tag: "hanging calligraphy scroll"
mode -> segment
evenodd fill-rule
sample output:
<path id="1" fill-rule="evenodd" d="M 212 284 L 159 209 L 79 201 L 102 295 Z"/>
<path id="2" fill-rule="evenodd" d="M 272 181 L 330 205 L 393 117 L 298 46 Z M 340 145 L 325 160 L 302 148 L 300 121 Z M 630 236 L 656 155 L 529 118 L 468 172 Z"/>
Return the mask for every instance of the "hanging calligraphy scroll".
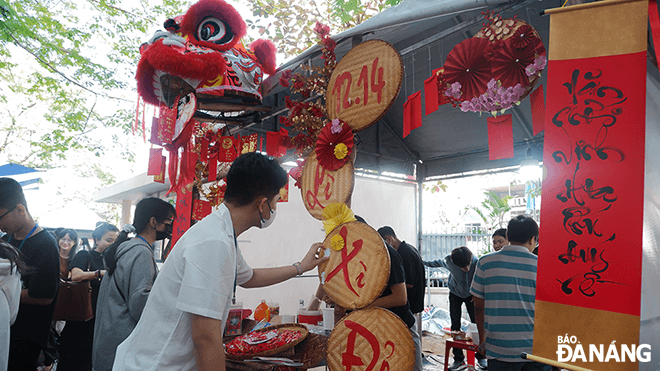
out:
<path id="1" fill-rule="evenodd" d="M 323 244 L 326 251 L 330 250 L 330 260 L 319 265 L 319 275 L 325 291 L 335 303 L 345 308 L 352 309 L 362 308 L 370 304 L 381 295 L 388 283 L 390 268 L 390 258 L 386 247 L 380 235 L 372 228 L 366 224 L 359 222 L 351 222 L 339 226 L 326 236 Z"/>
<path id="2" fill-rule="evenodd" d="M 347 204 L 350 200 L 353 191 L 354 183 L 354 169 L 352 159 L 346 162 L 347 163 L 336 171 L 329 171 L 323 168 L 319 163 L 315 152 L 312 152 L 306 160 L 302 175 L 302 185 L 301 189 L 303 201 L 308 212 L 315 218 L 321 220 L 323 209 L 328 205 L 332 203 L 343 203 Z"/>
<path id="3" fill-rule="evenodd" d="M 331 371 L 375 370 L 409 371 L 413 370 L 415 363 L 414 343 L 410 332 L 404 322 L 397 316 L 388 310 L 380 308 L 373 308 L 353 312 L 342 319 L 334 328 L 328 340 L 327 357 L 328 365 Z"/>
<path id="4" fill-rule="evenodd" d="M 624 357 L 624 350 L 639 346 L 642 251 L 642 231 L 644 192 L 647 1 L 605 1 L 550 10 L 550 39 L 545 128 L 544 161 L 548 176 L 543 183 L 542 204 L 533 354 L 597 370 L 637 370 L 638 351 L 633 357 Z M 589 347 L 605 344 L 607 355 L 613 343 L 617 356 L 593 355 Z M 564 343 L 565 335 L 576 342 Z"/>

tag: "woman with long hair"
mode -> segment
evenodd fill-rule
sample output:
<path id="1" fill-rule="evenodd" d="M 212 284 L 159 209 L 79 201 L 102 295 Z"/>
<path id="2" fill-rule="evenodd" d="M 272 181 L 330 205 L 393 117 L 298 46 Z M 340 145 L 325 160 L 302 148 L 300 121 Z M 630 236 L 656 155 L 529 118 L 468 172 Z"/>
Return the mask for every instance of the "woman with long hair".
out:
<path id="1" fill-rule="evenodd" d="M 60 258 L 60 278 L 66 280 L 70 278 L 71 263 L 78 249 L 78 234 L 74 229 L 64 228 L 62 229 L 58 229 L 56 236 Z"/>
<path id="2" fill-rule="evenodd" d="M 93 343 L 92 362 L 95 371 L 111 371 L 117 346 L 126 339 L 135 327 L 140 318 L 158 271 L 154 255 L 153 246 L 156 241 L 171 237 L 173 220 L 176 216 L 175 207 L 160 198 L 147 197 L 137 203 L 132 224 L 124 226 L 114 243 L 107 248 L 104 254 L 107 271 L 102 280 L 98 298 Z M 132 239 L 128 236 L 132 233 L 136 234 Z"/>
<path id="3" fill-rule="evenodd" d="M 20 274 L 24 268 L 19 256 L 19 252 L 13 246 L 0 239 L 0 342 L 0 371 L 6 371 L 7 369 L 10 338 L 10 327 L 14 322 L 18 313 L 21 291 L 21 281 Z"/>
<path id="4" fill-rule="evenodd" d="M 74 257 L 71 264 L 71 281 L 90 281 L 93 313 L 96 313 L 97 303 L 101 279 L 106 273 L 102 255 L 107 248 L 114 243 L 119 233 L 119 229 L 110 223 L 99 222 L 92 234 L 94 247 L 91 251 L 81 250 Z M 80 321 L 68 321 L 61 334 L 60 338 L 58 370 L 63 371 L 92 371 L 92 346 L 95 318 L 86 322 Z"/>

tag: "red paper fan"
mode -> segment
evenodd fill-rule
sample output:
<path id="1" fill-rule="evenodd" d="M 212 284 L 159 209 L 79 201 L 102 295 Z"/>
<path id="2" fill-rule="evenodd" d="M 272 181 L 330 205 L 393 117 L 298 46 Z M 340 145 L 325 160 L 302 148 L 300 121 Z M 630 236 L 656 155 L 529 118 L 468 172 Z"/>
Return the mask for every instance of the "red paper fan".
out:
<path id="1" fill-rule="evenodd" d="M 514 47 L 519 48 L 523 48 L 530 44 L 533 40 L 538 39 L 534 34 L 534 30 L 531 26 L 524 24 L 519 27 L 511 38 Z"/>
<path id="2" fill-rule="evenodd" d="M 514 46 L 513 38 L 509 38 L 498 45 L 499 47 L 495 49 L 491 60 L 492 70 L 492 77 L 501 82 L 504 87 L 514 86 L 519 83 L 524 87 L 528 86 L 530 82 L 525 70 L 526 67 L 534 62 L 536 45 L 532 42 L 524 48 L 519 49 Z"/>
<path id="3" fill-rule="evenodd" d="M 335 119 L 323 127 L 320 132 L 317 140 L 315 150 L 319 164 L 327 170 L 334 171 L 342 167 L 349 158 L 352 151 L 353 143 L 353 134 L 350 126 L 341 120 Z"/>
<path id="4" fill-rule="evenodd" d="M 491 77 L 491 65 L 488 59 L 483 54 L 490 45 L 488 40 L 481 38 L 471 38 L 463 41 L 457 45 L 449 52 L 444 68 L 444 77 L 448 85 L 458 81 L 461 85 L 462 94 L 459 100 L 461 101 L 470 100 L 474 97 L 479 96 L 487 90 L 487 84 Z"/>

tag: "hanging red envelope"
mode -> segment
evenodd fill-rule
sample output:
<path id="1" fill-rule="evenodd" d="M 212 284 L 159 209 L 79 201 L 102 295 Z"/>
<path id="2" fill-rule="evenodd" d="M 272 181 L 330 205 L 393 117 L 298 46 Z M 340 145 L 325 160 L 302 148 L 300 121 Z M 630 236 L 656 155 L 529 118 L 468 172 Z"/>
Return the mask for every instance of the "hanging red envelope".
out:
<path id="1" fill-rule="evenodd" d="M 287 149 L 286 145 L 289 135 L 289 131 L 283 128 L 280 128 L 279 134 L 279 140 L 278 157 L 285 156 L 286 154 Z"/>
<path id="2" fill-rule="evenodd" d="M 202 200 L 196 199 L 194 202 L 193 206 L 192 219 L 197 221 L 201 220 L 205 217 L 210 214 L 212 210 L 210 202 Z"/>
<path id="3" fill-rule="evenodd" d="M 218 156 L 217 160 L 220 162 L 230 162 L 234 161 L 237 156 L 236 153 L 236 148 L 234 145 L 234 141 L 233 137 L 229 136 L 222 136 L 219 142 Z"/>
<path id="4" fill-rule="evenodd" d="M 280 139 L 280 134 L 278 130 L 278 132 L 274 132 L 268 131 L 266 137 L 266 151 L 268 156 L 276 157 L 279 153 Z"/>
<path id="5" fill-rule="evenodd" d="M 438 97 L 438 79 L 435 73 L 430 77 L 424 81 L 425 107 L 425 114 L 428 115 L 434 112 L 438 109 L 439 104 Z"/>
<path id="6" fill-rule="evenodd" d="M 162 141 L 159 138 L 159 124 L 160 118 L 156 117 L 152 117 L 152 125 L 150 135 L 150 143 L 160 146 L 162 145 Z"/>
<path id="7" fill-rule="evenodd" d="M 174 134 L 174 128 L 176 124 L 177 112 L 176 108 L 171 109 L 166 107 L 162 107 L 160 113 L 157 135 L 159 143 L 172 143 L 173 138 Z"/>
<path id="8" fill-rule="evenodd" d="M 242 138 L 241 153 L 242 154 L 250 152 L 256 152 L 258 139 L 258 133 L 254 133 Z"/>
<path id="9" fill-rule="evenodd" d="M 162 148 L 152 148 L 150 150 L 148 166 L 147 175 L 151 176 L 160 174 L 162 167 L 163 156 L 162 155 Z"/>
<path id="10" fill-rule="evenodd" d="M 417 91 L 408 97 L 408 100 L 404 103 L 403 134 L 404 139 L 410 132 L 412 130 L 422 126 L 421 103 L 421 92 Z"/>
<path id="11" fill-rule="evenodd" d="M 533 135 L 536 135 L 544 130 L 545 122 L 545 103 L 543 89 L 543 84 L 530 94 L 530 102 L 532 114 L 533 128 Z"/>
<path id="12" fill-rule="evenodd" d="M 494 117 L 488 117 L 487 122 L 488 128 L 489 156 L 489 160 L 495 160 L 499 159 L 512 158 L 514 155 L 513 132 L 512 127 L 512 118 L 511 114 Z"/>
<path id="13" fill-rule="evenodd" d="M 166 164 L 166 160 L 165 156 L 162 156 L 160 172 L 156 175 L 154 177 L 154 182 L 156 182 L 164 184 L 165 182 L 165 175 L 167 167 Z"/>

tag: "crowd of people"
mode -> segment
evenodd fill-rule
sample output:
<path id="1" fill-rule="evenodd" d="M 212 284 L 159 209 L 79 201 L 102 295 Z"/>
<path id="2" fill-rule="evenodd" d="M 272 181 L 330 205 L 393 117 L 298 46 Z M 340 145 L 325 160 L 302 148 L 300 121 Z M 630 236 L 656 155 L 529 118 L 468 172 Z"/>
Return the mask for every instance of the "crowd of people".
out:
<path id="1" fill-rule="evenodd" d="M 72 229 L 60 228 L 51 233 L 39 226 L 30 213 L 20 184 L 9 178 L 0 178 L 0 229 L 5 233 L 0 242 L 0 286 L 4 294 L 0 296 L 0 369 L 35 371 L 41 359 L 46 365 L 58 358 L 58 371 L 77 370 L 115 371 L 134 370 L 225 370 L 225 355 L 221 335 L 237 287 L 265 287 L 290 279 L 314 268 L 326 258 L 321 243 L 313 244 L 301 261 L 283 267 L 253 268 L 244 261 L 236 238 L 251 227 L 266 228 L 274 221 L 281 188 L 287 183 L 287 174 L 276 161 L 257 153 L 247 153 L 236 159 L 228 172 L 224 204 L 190 229 L 179 239 L 159 273 L 153 253 L 154 242 L 171 237 L 176 211 L 170 203 L 155 197 L 143 198 L 136 206 L 132 224 L 120 229 L 102 221 L 92 233 L 93 248 Z M 372 305 L 388 309 L 400 317 L 408 327 L 415 343 L 415 371 L 422 371 L 421 341 L 416 325 L 424 308 L 425 266 L 449 269 L 450 310 L 453 330 L 459 330 L 462 306 L 466 305 L 471 321 L 477 324 L 480 342 L 478 361 L 482 369 L 526 371 L 547 370 L 551 367 L 520 359 L 520 352 L 531 352 L 536 281 L 536 257 L 532 252 L 538 243 L 538 226 L 532 218 L 520 216 L 510 220 L 507 230 L 497 230 L 493 235 L 494 252 L 478 258 L 466 247 L 457 247 L 447 256 L 432 262 L 423 262 L 417 249 L 398 238 L 391 226 L 378 228 L 390 255 L 390 279 L 384 292 Z M 75 282 L 90 281 L 93 317 L 90 321 L 52 321 L 60 283 L 68 280 Z M 462 350 L 455 350 L 451 370 L 465 367 Z M 320 299 L 333 304 L 320 287 L 314 305 L 318 306 Z"/>

